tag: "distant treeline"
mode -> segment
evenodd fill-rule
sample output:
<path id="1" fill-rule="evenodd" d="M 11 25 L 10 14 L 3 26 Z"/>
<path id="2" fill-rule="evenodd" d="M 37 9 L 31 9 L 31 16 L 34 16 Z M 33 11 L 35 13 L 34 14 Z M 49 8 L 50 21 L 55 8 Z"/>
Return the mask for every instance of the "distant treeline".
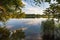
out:
<path id="1" fill-rule="evenodd" d="M 25 14 L 25 18 L 48 18 L 48 15 L 44 15 L 36 14 Z M 51 14 L 50 17 L 52 17 Z"/>
<path id="2" fill-rule="evenodd" d="M 21 13 L 3 13 L 5 14 L 1 13 L 0 14 L 0 21 L 5 21 L 9 19 L 10 18 L 49 18 L 50 17 L 51 18 L 53 16 L 49 15 L 50 16 L 46 15 L 42 14 L 43 15 L 37 14 L 26 14 L 23 12 Z"/>

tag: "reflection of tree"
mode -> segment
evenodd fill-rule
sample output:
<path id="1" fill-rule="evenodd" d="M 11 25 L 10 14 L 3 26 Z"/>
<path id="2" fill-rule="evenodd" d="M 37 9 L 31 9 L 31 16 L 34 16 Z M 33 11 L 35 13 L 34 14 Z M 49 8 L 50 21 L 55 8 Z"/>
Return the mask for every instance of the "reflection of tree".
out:
<path id="1" fill-rule="evenodd" d="M 25 38 L 24 32 L 21 31 L 23 30 L 16 30 L 16 32 L 13 32 L 12 36 L 12 40 L 21 40 Z"/>
<path id="2" fill-rule="evenodd" d="M 10 34 L 9 30 L 5 28 L 1 28 L 0 26 L 0 40 L 9 40 L 9 36 Z"/>
<path id="3" fill-rule="evenodd" d="M 43 35 L 42 36 L 43 40 L 60 40 L 60 23 L 57 24 L 59 25 L 55 24 L 54 20 L 48 20 L 43 22 L 42 21 L 42 25 L 43 29 L 42 27 L 43 31 Z"/>
<path id="4" fill-rule="evenodd" d="M 16 32 L 12 31 L 14 32 L 9 32 L 11 31 L 5 28 L 1 27 L 0 28 L 0 40 L 21 40 L 25 38 L 24 32 L 21 30 L 16 30 Z M 11 33 L 12 33 L 12 34 L 11 35 Z"/>
<path id="5" fill-rule="evenodd" d="M 48 20 L 44 22 L 42 22 L 43 32 L 43 40 L 54 40 L 54 31 L 55 25 L 53 20 Z"/>

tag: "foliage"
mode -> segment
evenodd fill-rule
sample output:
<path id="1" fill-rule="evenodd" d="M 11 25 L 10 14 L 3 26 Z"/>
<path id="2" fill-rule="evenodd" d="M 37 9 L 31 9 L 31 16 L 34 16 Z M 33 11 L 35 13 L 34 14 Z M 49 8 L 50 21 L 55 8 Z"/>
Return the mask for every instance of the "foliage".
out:
<path id="1" fill-rule="evenodd" d="M 43 32 L 43 37 L 42 35 L 43 40 L 60 40 L 60 23 L 55 24 L 53 20 L 47 20 L 42 22 Z"/>
<path id="2" fill-rule="evenodd" d="M 8 29 L 0 27 L 0 40 L 9 40 L 10 31 Z"/>
<path id="3" fill-rule="evenodd" d="M 4 27 L 0 27 L 0 40 L 20 40 L 25 38 L 24 32 L 21 30 L 15 30 L 16 32 L 13 31 L 13 32 L 8 29 Z M 11 35 L 11 33 L 12 33 L 12 34 Z"/>
<path id="4" fill-rule="evenodd" d="M 43 40 L 54 40 L 54 32 L 55 24 L 53 20 L 49 20 L 42 22 L 43 32 L 43 37 L 42 35 Z"/>
<path id="5" fill-rule="evenodd" d="M 18 12 L 18 9 L 20 14 L 22 11 L 23 6 L 24 8 L 24 3 L 23 5 L 22 0 L 0 0 L 0 21 L 7 21 L 5 20 L 9 19 L 10 15 L 9 17 L 9 13 L 13 13 L 11 14 L 15 13 L 18 13 L 17 10 Z M 17 14 L 17 15 L 18 15 L 19 14 Z M 12 14 L 12 16 L 13 16 L 13 15 Z"/>
<path id="6" fill-rule="evenodd" d="M 45 14 L 49 16 L 48 17 L 49 19 L 51 14 L 53 17 L 51 18 L 57 18 L 59 22 L 60 16 L 60 5 L 58 4 L 54 4 L 56 3 L 52 4 L 51 3 L 50 7 L 45 10 L 44 11 Z"/>
<path id="7" fill-rule="evenodd" d="M 12 40 L 19 40 L 20 38 L 20 40 L 25 38 L 24 32 L 21 31 L 23 30 L 16 30 L 16 32 L 13 32 L 12 36 Z"/>
<path id="8" fill-rule="evenodd" d="M 56 40 L 60 40 L 60 23 L 58 23 L 57 27 L 55 29 L 54 34 L 55 36 L 54 35 L 55 39 Z"/>
<path id="9" fill-rule="evenodd" d="M 0 6 L 7 9 L 4 9 L 8 11 L 9 11 L 10 7 L 14 7 L 13 6 L 16 8 L 23 7 L 24 6 L 22 2 L 22 0 L 0 0 Z"/>
<path id="10" fill-rule="evenodd" d="M 51 0 L 34 0 L 35 2 L 39 4 L 39 3 L 44 2 L 49 2 L 50 4 Z M 58 2 L 60 5 L 60 0 L 52 0 Z"/>
<path id="11" fill-rule="evenodd" d="M 55 1 L 59 4 L 60 4 L 60 0 L 32 0 L 34 1 L 29 0 L 31 3 L 33 2 L 35 5 L 40 6 L 42 6 L 40 4 L 47 2 L 50 4 L 51 4 L 51 1 L 55 2 Z M 28 0 L 26 0 L 24 0 L 26 1 Z M 33 5 L 34 4 L 32 4 L 32 5 Z"/>

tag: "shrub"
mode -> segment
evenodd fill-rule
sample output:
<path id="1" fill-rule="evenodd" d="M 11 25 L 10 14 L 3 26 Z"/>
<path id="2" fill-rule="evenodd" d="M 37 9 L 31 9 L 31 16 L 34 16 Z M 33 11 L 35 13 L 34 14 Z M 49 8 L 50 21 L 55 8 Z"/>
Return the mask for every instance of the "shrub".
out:
<path id="1" fill-rule="evenodd" d="M 54 20 L 46 20 L 48 21 L 44 21 L 42 22 L 43 32 L 43 37 L 42 35 L 43 40 L 54 40 L 54 31 L 55 25 Z"/>

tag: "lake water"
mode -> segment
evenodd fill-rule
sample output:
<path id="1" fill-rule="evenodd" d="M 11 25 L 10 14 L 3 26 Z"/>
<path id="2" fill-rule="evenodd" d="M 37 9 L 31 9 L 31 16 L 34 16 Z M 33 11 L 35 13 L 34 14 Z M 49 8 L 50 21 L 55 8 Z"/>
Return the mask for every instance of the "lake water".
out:
<path id="1" fill-rule="evenodd" d="M 41 22 L 46 20 L 48 18 L 28 18 L 30 19 L 27 18 L 25 19 L 9 19 L 6 23 L 7 28 L 11 30 L 12 32 L 12 30 L 16 30 L 22 28 L 23 28 L 23 32 L 24 31 L 26 36 L 26 40 L 40 40 L 41 39 L 42 31 Z M 1 22 L 0 24 L 2 24 Z"/>
<path id="2" fill-rule="evenodd" d="M 40 40 L 41 33 L 42 31 L 41 26 L 41 22 L 45 20 L 46 20 L 46 18 L 42 19 L 44 18 L 32 18 L 28 19 L 29 18 L 25 19 L 12 19 L 8 20 L 6 24 L 7 28 L 11 29 L 9 30 L 14 30 L 22 28 L 25 28 L 23 29 L 24 31 L 26 36 L 26 40 Z"/>

